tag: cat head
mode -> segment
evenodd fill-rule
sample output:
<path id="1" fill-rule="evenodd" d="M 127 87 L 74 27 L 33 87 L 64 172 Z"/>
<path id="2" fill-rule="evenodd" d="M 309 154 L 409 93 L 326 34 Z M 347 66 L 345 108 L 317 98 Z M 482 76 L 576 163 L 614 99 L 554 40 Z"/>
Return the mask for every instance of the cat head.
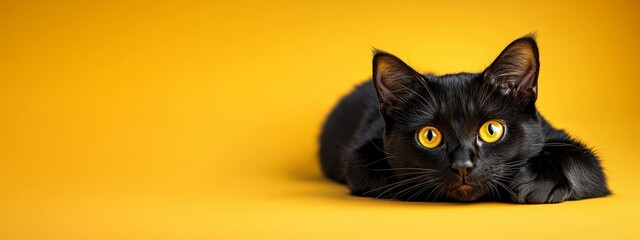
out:
<path id="1" fill-rule="evenodd" d="M 438 76 L 420 74 L 396 57 L 388 53 L 377 51 L 373 60 L 373 80 L 378 96 L 381 113 L 385 121 L 384 148 L 392 157 L 388 161 L 398 181 L 405 180 L 419 184 L 413 197 L 427 199 L 438 193 L 452 200 L 471 201 L 495 192 L 503 182 L 510 178 L 524 161 L 540 151 L 543 139 L 538 113 L 535 107 L 539 66 L 538 48 L 534 38 L 529 36 L 516 40 L 507 46 L 491 65 L 479 74 L 463 73 Z"/>

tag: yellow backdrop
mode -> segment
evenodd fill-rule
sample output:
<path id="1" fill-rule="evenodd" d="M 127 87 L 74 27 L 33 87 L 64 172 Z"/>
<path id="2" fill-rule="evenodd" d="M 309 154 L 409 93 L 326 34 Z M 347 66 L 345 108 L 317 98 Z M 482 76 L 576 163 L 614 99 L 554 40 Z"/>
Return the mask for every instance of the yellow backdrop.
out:
<path id="1" fill-rule="evenodd" d="M 283 238 L 303 239 L 438 238 L 596 238 L 601 239 L 640 238 L 640 178 L 637 148 L 639 113 L 639 5 L 630 2 L 540 1 L 507 1 L 486 3 L 482 1 L 331 1 L 223 1 L 0 1 L 0 239 L 248 239 Z M 440 73 L 483 70 L 510 41 L 536 30 L 542 55 L 538 108 L 553 123 L 596 148 L 602 158 L 614 196 L 552 205 L 411 203 L 350 197 L 345 187 L 321 178 L 316 155 L 320 125 L 334 104 L 356 84 L 370 77 L 373 47 L 396 54 L 420 71 Z"/>

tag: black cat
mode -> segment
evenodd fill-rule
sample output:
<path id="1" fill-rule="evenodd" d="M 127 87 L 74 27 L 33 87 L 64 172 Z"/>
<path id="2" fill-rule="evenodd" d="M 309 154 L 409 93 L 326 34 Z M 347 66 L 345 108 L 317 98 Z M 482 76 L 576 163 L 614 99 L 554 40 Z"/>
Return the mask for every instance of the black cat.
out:
<path id="1" fill-rule="evenodd" d="M 511 201 L 521 203 L 554 203 L 571 200 L 604 196 L 610 194 L 600 163 L 593 151 L 561 130 L 555 129 L 540 115 L 535 106 L 537 95 L 537 81 L 540 64 L 537 45 L 533 36 L 526 36 L 512 42 L 485 71 L 479 74 L 462 73 L 439 76 L 420 74 L 396 57 L 386 52 L 377 51 L 373 59 L 373 80 L 360 85 L 340 102 L 327 119 L 321 135 L 320 156 L 323 172 L 327 177 L 347 185 L 353 195 L 414 201 Z"/>

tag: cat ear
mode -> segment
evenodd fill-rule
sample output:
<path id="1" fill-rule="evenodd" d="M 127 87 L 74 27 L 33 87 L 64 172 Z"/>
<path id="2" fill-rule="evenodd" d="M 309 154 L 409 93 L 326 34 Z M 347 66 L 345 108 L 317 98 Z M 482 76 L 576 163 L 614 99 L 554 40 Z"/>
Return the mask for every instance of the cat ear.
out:
<path id="1" fill-rule="evenodd" d="M 409 66 L 397 57 L 388 53 L 380 51 L 376 51 L 373 60 L 373 81 L 379 98 L 381 110 L 384 112 L 388 112 L 393 109 L 394 106 L 399 98 L 411 91 L 412 86 L 418 81 L 420 81 L 422 76 Z"/>
<path id="2" fill-rule="evenodd" d="M 539 70 L 539 55 L 537 45 L 534 36 L 527 36 L 516 40 L 507 46 L 497 58 L 484 72 L 484 81 L 498 87 L 504 95 L 513 94 L 526 97 L 535 100 L 537 96 L 537 81 Z"/>

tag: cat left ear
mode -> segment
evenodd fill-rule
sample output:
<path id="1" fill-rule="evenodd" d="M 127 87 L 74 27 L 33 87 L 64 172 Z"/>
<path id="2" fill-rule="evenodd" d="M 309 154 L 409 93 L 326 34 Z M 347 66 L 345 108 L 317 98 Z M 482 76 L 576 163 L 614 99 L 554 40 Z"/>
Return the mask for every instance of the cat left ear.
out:
<path id="1" fill-rule="evenodd" d="M 495 86 L 505 95 L 514 94 L 535 100 L 537 96 L 537 82 L 539 70 L 539 56 L 537 44 L 533 36 L 528 36 L 516 40 L 507 46 L 492 64 L 484 71 L 484 81 Z"/>
<path id="2" fill-rule="evenodd" d="M 388 53 L 380 51 L 376 51 L 373 61 L 373 80 L 379 100 L 381 109 L 383 113 L 389 113 L 398 105 L 398 99 L 411 92 L 414 84 L 420 81 L 422 76 L 417 72 L 397 57 Z"/>

